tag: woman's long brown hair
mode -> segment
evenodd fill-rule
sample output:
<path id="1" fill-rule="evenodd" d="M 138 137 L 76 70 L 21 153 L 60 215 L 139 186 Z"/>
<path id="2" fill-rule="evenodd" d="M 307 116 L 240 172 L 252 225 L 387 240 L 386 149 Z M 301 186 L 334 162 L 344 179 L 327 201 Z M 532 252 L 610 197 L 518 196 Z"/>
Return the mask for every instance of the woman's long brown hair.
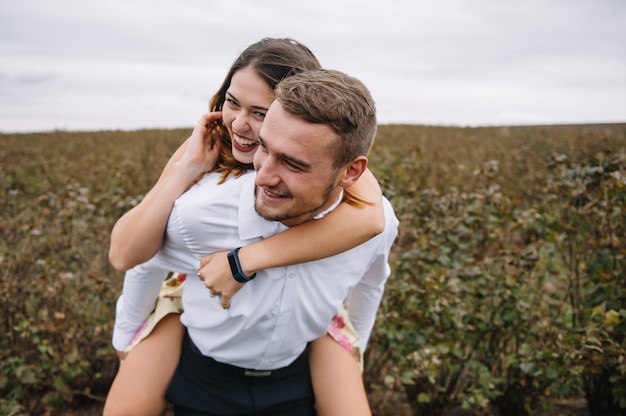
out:
<path id="1" fill-rule="evenodd" d="M 279 82 L 285 78 L 303 71 L 317 69 L 321 67 L 317 59 L 308 47 L 292 39 L 286 38 L 265 38 L 260 41 L 247 47 L 234 62 L 216 94 L 212 97 L 209 107 L 210 111 L 221 111 L 226 98 L 226 93 L 236 72 L 244 68 L 252 68 L 264 80 L 273 91 Z M 236 160 L 232 153 L 232 147 L 231 138 L 226 128 L 220 120 L 211 130 L 211 139 L 213 143 L 219 139 L 221 142 L 216 171 L 221 172 L 220 183 L 224 182 L 229 175 L 240 176 L 249 170 L 253 168 L 252 164 L 244 164 Z"/>

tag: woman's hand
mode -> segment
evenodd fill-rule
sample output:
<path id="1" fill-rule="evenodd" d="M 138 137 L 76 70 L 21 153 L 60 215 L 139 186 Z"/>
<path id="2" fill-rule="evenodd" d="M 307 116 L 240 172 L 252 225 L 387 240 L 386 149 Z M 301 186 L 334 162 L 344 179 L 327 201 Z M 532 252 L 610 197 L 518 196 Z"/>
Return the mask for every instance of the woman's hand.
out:
<path id="1" fill-rule="evenodd" d="M 224 309 L 230 308 L 230 302 L 233 296 L 242 288 L 244 284 L 237 281 L 233 277 L 227 257 L 227 251 L 223 251 L 212 254 L 205 257 L 201 260 L 200 267 L 198 274 L 199 278 L 204 281 L 205 285 L 210 291 L 213 296 L 221 296 L 221 304 Z"/>
<path id="2" fill-rule="evenodd" d="M 212 112 L 202 116 L 195 126 L 189 139 L 183 155 L 178 163 L 178 168 L 183 167 L 189 170 L 194 178 L 214 169 L 218 157 L 220 144 L 219 140 L 213 141 L 209 133 L 221 119 L 221 112 Z"/>

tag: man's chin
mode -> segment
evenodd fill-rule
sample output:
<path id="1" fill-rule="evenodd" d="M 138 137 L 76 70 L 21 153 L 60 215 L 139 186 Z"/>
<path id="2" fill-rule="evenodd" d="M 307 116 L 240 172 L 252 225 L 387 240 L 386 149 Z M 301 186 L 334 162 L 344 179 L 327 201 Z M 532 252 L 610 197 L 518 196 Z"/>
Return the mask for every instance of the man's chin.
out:
<path id="1" fill-rule="evenodd" d="M 286 218 L 275 210 L 270 209 L 266 206 L 262 204 L 256 203 L 255 206 L 255 210 L 257 214 L 266 220 L 271 221 L 281 221 Z"/>

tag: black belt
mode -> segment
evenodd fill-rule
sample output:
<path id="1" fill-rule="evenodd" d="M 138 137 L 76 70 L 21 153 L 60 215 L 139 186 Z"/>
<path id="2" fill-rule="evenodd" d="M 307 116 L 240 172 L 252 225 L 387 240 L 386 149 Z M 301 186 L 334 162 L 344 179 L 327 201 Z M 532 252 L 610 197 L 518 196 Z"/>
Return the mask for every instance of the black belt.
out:
<path id="1" fill-rule="evenodd" d="M 227 375 L 247 377 L 265 377 L 277 374 L 294 366 L 300 363 L 303 359 L 308 358 L 309 348 L 308 344 L 304 351 L 292 363 L 285 367 L 272 370 L 259 370 L 243 368 L 220 362 L 210 357 L 203 355 L 188 335 L 185 336 L 185 343 L 194 354 L 197 355 L 196 359 L 201 360 L 203 364 L 211 367 L 211 371 L 217 371 Z"/>

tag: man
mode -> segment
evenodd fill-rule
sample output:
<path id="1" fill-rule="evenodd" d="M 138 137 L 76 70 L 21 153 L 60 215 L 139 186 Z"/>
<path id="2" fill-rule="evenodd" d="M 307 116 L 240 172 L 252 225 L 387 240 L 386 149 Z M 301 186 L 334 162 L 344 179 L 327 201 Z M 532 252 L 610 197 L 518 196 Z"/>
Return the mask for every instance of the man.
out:
<path id="1" fill-rule="evenodd" d="M 389 203 L 384 200 L 386 226 L 384 232 L 361 245 L 338 255 L 305 264 L 261 271 L 241 288 L 229 309 L 223 309 L 218 297 L 210 301 L 203 281 L 188 278 L 184 289 L 182 321 L 188 331 L 179 365 L 165 397 L 174 404 L 176 415 L 240 414 L 303 415 L 315 413 L 307 359 L 307 344 L 326 333 L 331 320 L 344 300 L 362 345 L 366 345 L 389 272 L 388 255 L 397 232 L 398 222 Z M 367 167 L 367 153 L 371 147 L 377 126 L 374 103 L 368 91 L 360 81 L 337 71 L 321 70 L 295 75 L 281 83 L 259 133 L 260 147 L 253 159 L 257 174 L 225 182 L 210 195 L 184 194 L 179 209 L 184 206 L 184 198 L 205 198 L 204 209 L 214 209 L 207 218 L 234 211 L 238 214 L 215 224 L 215 234 L 206 236 L 206 245 L 233 247 L 246 245 L 261 238 L 324 215 L 341 201 L 344 189 L 355 183 Z M 184 260 L 175 268 L 177 253 L 169 248 L 167 240 L 160 253 L 144 269 L 165 261 L 167 268 L 187 272 Z M 236 250 L 229 254 L 238 279 L 246 281 L 250 276 L 238 269 Z M 238 200 L 228 196 L 236 193 L 242 196 Z M 224 227 L 224 221 L 237 226 Z"/>

